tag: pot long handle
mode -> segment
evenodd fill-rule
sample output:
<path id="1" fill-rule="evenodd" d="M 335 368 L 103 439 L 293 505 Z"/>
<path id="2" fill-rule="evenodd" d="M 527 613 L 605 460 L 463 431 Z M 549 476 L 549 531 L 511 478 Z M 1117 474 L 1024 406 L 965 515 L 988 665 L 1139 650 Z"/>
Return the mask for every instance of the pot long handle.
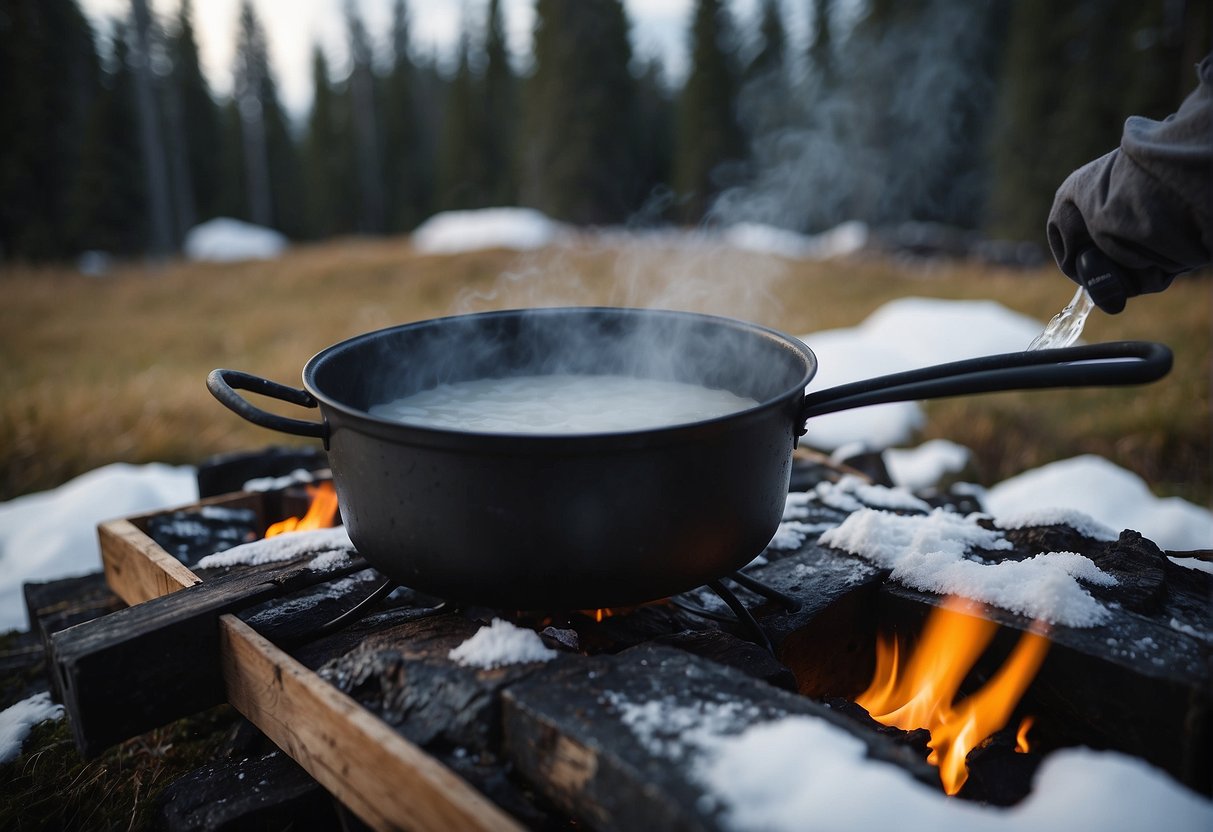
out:
<path id="1" fill-rule="evenodd" d="M 1165 346 L 1157 343 L 1123 341 L 1073 347 L 992 355 L 883 376 L 831 388 L 806 395 L 801 406 L 801 423 L 814 416 L 871 405 L 988 392 L 1065 387 L 1130 385 L 1154 381 L 1168 374 L 1172 364 L 1172 352 Z"/>
<path id="2" fill-rule="evenodd" d="M 304 407 L 313 408 L 318 407 L 318 402 L 309 392 L 277 383 L 263 378 L 239 371 L 215 368 L 207 377 L 207 387 L 214 397 L 225 406 L 248 421 L 263 427 L 287 433 L 324 439 L 327 447 L 328 427 L 325 422 L 312 422 L 280 416 L 257 408 L 235 391 L 241 389 Z"/>

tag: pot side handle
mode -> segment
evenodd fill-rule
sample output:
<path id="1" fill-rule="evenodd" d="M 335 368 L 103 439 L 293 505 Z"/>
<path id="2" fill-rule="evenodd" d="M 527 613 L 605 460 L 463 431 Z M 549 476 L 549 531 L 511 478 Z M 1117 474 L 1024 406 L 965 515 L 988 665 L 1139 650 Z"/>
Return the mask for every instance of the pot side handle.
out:
<path id="1" fill-rule="evenodd" d="M 309 392 L 277 383 L 263 378 L 239 371 L 224 369 L 215 369 L 207 377 L 207 387 L 214 397 L 223 405 L 251 423 L 273 430 L 296 435 L 320 438 L 328 445 L 328 425 L 323 422 L 312 422 L 280 416 L 257 408 L 235 391 L 241 389 L 300 406 L 312 408 L 318 407 L 318 402 Z"/>
<path id="2" fill-rule="evenodd" d="M 869 405 L 989 392 L 1066 387 L 1134 385 L 1156 381 L 1169 373 L 1173 358 L 1170 349 L 1159 343 L 1122 341 L 1055 349 L 1049 349 L 992 355 L 878 377 L 807 394 L 801 403 L 801 431 L 810 417 Z"/>

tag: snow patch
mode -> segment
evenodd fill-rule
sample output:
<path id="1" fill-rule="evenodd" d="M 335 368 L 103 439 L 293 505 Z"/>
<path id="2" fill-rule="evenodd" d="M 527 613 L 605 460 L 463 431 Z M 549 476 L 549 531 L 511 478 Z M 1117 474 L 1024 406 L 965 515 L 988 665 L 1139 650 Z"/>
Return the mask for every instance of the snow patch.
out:
<path id="1" fill-rule="evenodd" d="M 1107 620 L 1111 613 L 1078 584 L 1078 578 L 1097 585 L 1109 585 L 1116 582 L 1086 557 L 1070 552 L 1043 553 L 1026 560 L 986 563 L 965 557 L 968 549 L 1006 550 L 1014 547 L 998 532 L 983 528 L 974 519 L 936 508 L 929 515 L 898 515 L 866 508 L 850 515 L 840 526 L 824 533 L 818 542 L 864 558 L 891 571 L 890 578 L 912 588 L 940 594 L 958 595 L 1006 609 L 1032 618 L 1075 627 L 1095 626 Z"/>
<path id="2" fill-rule="evenodd" d="M 986 508 L 996 516 L 1015 516 L 1035 511 L 1060 507 L 1076 510 L 1111 528 L 1136 530 L 1165 550 L 1183 551 L 1213 548 L 1213 512 L 1178 498 L 1156 498 L 1141 478 L 1098 456 L 1085 455 L 1045 465 L 1007 480 L 989 489 L 985 498 Z"/>
<path id="3" fill-rule="evenodd" d="M 1140 760 L 1114 753 L 1071 748 L 1048 755 L 1035 777 L 1033 792 L 1020 805 L 1007 809 L 981 805 L 951 798 L 917 781 L 893 765 L 868 758 L 864 742 L 819 718 L 794 716 L 752 727 L 736 736 L 719 739 L 706 748 L 693 771 L 724 809 L 722 820 L 727 829 L 793 832 L 810 827 L 816 830 L 896 829 L 900 832 L 936 832 L 941 829 L 963 829 L 972 832 L 1010 832 L 1021 828 L 1046 832 L 1069 832 L 1074 829 L 1129 830 L 1160 828 L 1171 830 L 1203 830 L 1213 828 L 1213 803 L 1181 787 L 1161 771 Z"/>
<path id="4" fill-rule="evenodd" d="M 11 706 L 0 713 L 0 764 L 11 762 L 20 755 L 21 747 L 34 726 L 44 721 L 61 719 L 64 714 L 63 706 L 52 702 L 48 692 L 40 692 Z"/>
<path id="5" fill-rule="evenodd" d="M 531 208 L 499 207 L 474 210 L 450 211 L 434 215 L 417 227 L 412 236 L 413 245 L 420 252 L 432 254 L 450 254 L 494 248 L 529 250 L 540 248 L 562 240 L 570 234 L 568 228 Z"/>
<path id="6" fill-rule="evenodd" d="M 722 231 L 722 238 L 729 246 L 754 253 L 774 255 L 791 259 L 814 259 L 821 260 L 846 256 L 862 250 L 870 237 L 867 225 L 858 221 L 849 221 L 815 235 L 806 235 L 767 224 L 747 222 L 735 224 Z"/>
<path id="7" fill-rule="evenodd" d="M 186 234 L 183 246 L 184 256 L 193 261 L 228 262 L 247 260 L 266 260 L 278 258 L 289 245 L 289 240 L 282 234 L 272 229 L 230 218 L 219 217 L 193 227 Z"/>
<path id="8" fill-rule="evenodd" d="M 538 634 L 532 630 L 519 627 L 501 619 L 494 618 L 489 626 L 482 627 L 470 638 L 449 652 L 449 658 L 461 665 L 490 669 L 508 665 L 532 662 L 547 662 L 557 657 L 556 651 L 546 646 Z"/>
<path id="9" fill-rule="evenodd" d="M 936 486 L 945 476 L 963 471 L 971 457 L 971 451 L 963 446 L 945 439 L 934 439 L 911 449 L 887 449 L 882 456 L 893 483 L 900 487 L 916 491 Z"/>
<path id="10" fill-rule="evenodd" d="M 0 505 L 0 631 L 28 627 L 21 586 L 26 582 L 52 580 L 99 570 L 101 563 L 96 527 L 100 522 L 194 502 L 198 499 L 194 468 L 153 464 L 142 466 L 117 463 L 86 473 L 53 490 L 21 496 Z"/>

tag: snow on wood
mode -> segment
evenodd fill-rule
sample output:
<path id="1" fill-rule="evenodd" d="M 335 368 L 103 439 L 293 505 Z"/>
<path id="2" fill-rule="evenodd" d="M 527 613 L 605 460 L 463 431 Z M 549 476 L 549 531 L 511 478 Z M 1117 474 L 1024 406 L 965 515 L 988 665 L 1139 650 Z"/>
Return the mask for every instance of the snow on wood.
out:
<path id="1" fill-rule="evenodd" d="M 459 664 L 487 669 L 530 662 L 547 662 L 557 657 L 557 652 L 547 647 L 533 630 L 519 627 L 501 619 L 494 618 L 489 626 L 481 627 L 473 636 L 450 651 L 449 658 Z"/>

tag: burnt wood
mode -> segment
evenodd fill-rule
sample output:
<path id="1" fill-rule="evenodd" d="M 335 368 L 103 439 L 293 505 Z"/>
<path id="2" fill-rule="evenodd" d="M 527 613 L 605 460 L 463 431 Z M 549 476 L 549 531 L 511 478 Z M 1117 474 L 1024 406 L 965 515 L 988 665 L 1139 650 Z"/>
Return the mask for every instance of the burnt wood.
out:
<path id="1" fill-rule="evenodd" d="M 225 701 L 219 662 L 219 616 L 366 568 L 360 560 L 331 572 L 318 572 L 297 564 L 271 564 L 222 575 L 172 593 L 54 633 L 50 640 L 50 664 L 80 752 L 89 757 L 120 741 Z"/>
<path id="2" fill-rule="evenodd" d="M 125 605 L 111 590 L 105 580 L 103 573 L 96 572 L 81 576 L 46 582 L 33 582 L 24 584 L 23 593 L 29 624 L 29 629 L 46 644 L 53 633 L 116 611 Z"/>
<path id="3" fill-rule="evenodd" d="M 280 752 L 275 751 L 240 759 L 217 760 L 179 778 L 166 788 L 157 800 L 157 827 L 167 832 L 231 832 L 258 829 L 284 829 L 321 832 L 341 827 L 341 817 L 331 796 L 291 759 Z"/>
<path id="4" fill-rule="evenodd" d="M 645 740 L 622 722 L 621 703 L 660 703 L 694 712 L 706 703 L 729 706 L 728 733 L 738 733 L 756 724 L 791 715 L 815 716 L 863 739 L 871 757 L 895 763 L 925 783 L 938 784 L 937 773 L 911 750 L 864 731 L 846 718 L 811 700 L 755 681 L 747 674 L 668 647 L 643 645 L 614 656 L 597 656 L 545 669 L 507 687 L 503 694 L 504 753 L 524 777 L 558 806 L 591 827 L 600 830 L 667 829 L 676 830 L 719 830 L 719 809 L 691 773 L 697 750 L 671 725 Z"/>

